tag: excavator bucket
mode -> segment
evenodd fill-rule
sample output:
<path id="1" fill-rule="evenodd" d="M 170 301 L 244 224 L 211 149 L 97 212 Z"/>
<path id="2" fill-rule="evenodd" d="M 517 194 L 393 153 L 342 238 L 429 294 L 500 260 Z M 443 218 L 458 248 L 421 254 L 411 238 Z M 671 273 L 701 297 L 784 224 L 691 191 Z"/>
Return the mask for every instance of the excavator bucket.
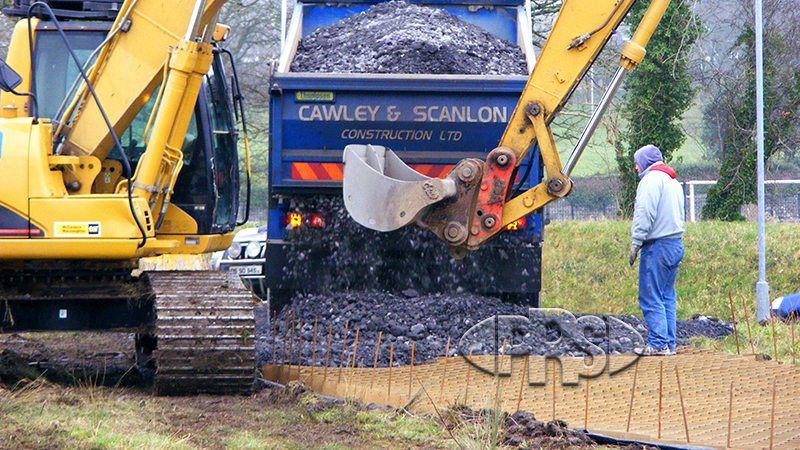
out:
<path id="1" fill-rule="evenodd" d="M 451 178 L 440 179 L 428 177 L 417 172 L 402 162 L 394 152 L 382 146 L 366 145 L 348 145 L 344 151 L 343 195 L 346 208 L 353 219 L 361 225 L 371 229 L 383 232 L 395 230 L 412 223 L 429 206 L 456 195 L 456 182 Z"/>

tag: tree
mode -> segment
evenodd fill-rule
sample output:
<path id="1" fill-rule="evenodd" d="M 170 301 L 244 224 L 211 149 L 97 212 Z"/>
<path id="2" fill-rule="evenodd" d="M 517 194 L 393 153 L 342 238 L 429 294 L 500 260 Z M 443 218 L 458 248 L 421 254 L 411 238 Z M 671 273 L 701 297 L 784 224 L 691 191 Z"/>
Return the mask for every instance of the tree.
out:
<path id="1" fill-rule="evenodd" d="M 235 58 L 242 90 L 248 122 L 252 167 L 251 220 L 264 220 L 267 209 L 268 150 L 269 136 L 269 79 L 271 64 L 278 59 L 280 50 L 280 0 L 232 0 L 226 4 L 220 16 L 220 21 L 231 26 L 230 38 L 225 44 Z M 243 145 L 239 147 L 243 162 Z M 293 2 L 289 2 L 290 11 Z"/>
<path id="2" fill-rule="evenodd" d="M 742 205 L 754 202 L 756 198 L 756 177 L 757 157 L 755 137 L 756 109 L 755 101 L 756 91 L 754 37 L 753 22 L 751 17 L 730 52 L 740 63 L 732 66 L 733 74 L 722 78 L 717 96 L 705 116 L 720 118 L 718 127 L 721 145 L 722 158 L 718 184 L 710 190 L 703 211 L 704 218 L 730 221 L 743 219 L 740 210 Z M 800 17 L 796 7 L 790 8 L 794 2 L 786 0 L 773 0 L 765 3 L 765 57 L 764 61 L 765 123 L 765 159 L 769 160 L 773 155 L 780 154 L 787 158 L 793 157 L 800 140 L 800 114 L 800 78 L 797 54 L 798 48 L 792 38 L 798 30 L 797 22 Z M 751 4 L 742 2 L 743 14 L 746 18 Z"/>
<path id="3" fill-rule="evenodd" d="M 695 93 L 688 67 L 689 52 L 701 33 L 701 27 L 687 0 L 678 0 L 671 3 L 659 27 L 650 42 L 645 60 L 629 77 L 626 91 L 622 104 L 622 118 L 627 124 L 627 129 L 622 134 L 616 149 L 616 157 L 620 178 L 620 212 L 624 217 L 632 214 L 638 177 L 633 164 L 633 155 L 638 148 L 650 144 L 658 146 L 664 155 L 665 161 L 670 162 L 673 152 L 683 145 L 686 137 L 680 125 L 680 120 L 684 112 L 691 106 Z M 633 7 L 628 19 L 633 24 L 638 24 L 650 2 L 638 2 Z"/>

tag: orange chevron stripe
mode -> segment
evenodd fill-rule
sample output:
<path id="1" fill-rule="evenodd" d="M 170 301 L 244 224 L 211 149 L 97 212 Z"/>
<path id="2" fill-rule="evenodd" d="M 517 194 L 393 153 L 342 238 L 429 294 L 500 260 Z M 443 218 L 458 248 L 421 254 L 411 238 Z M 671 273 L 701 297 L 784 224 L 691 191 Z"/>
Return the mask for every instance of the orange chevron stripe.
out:
<path id="1" fill-rule="evenodd" d="M 329 180 L 342 181 L 343 177 L 343 165 L 340 163 L 321 163 L 323 169 L 327 172 Z"/>
<path id="2" fill-rule="evenodd" d="M 343 177 L 343 165 L 339 163 L 296 162 L 291 164 L 291 179 L 295 180 L 310 181 L 342 181 Z M 410 166 L 413 169 L 426 176 L 438 178 L 443 178 L 456 166 L 452 165 L 415 164 Z"/>
<path id="3" fill-rule="evenodd" d="M 308 163 L 292 163 L 292 178 L 300 180 L 318 180 L 316 175 Z M 295 171 L 298 174 L 295 178 Z"/>

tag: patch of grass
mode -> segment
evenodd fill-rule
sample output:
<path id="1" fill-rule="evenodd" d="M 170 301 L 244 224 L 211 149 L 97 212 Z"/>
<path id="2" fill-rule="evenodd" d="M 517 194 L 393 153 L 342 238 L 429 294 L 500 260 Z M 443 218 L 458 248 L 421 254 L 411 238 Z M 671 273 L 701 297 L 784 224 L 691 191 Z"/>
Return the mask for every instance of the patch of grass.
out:
<path id="1" fill-rule="evenodd" d="M 243 397 L 192 397 L 176 398 L 154 397 L 148 392 L 132 390 L 86 387 L 66 388 L 41 382 L 35 382 L 12 391 L 0 390 L 0 448 L 75 448 L 79 449 L 134 448 L 182 449 L 189 448 L 262 448 L 287 449 L 324 448 L 334 449 L 355 448 L 441 448 L 449 446 L 436 424 L 424 418 L 407 417 L 379 411 L 366 411 L 350 406 L 335 406 L 315 412 L 298 403 L 273 403 L 265 396 Z"/>
<path id="2" fill-rule="evenodd" d="M 42 387 L 23 392 L 5 402 L 4 413 L 5 419 L 0 425 L 0 443 L 5 441 L 19 448 L 132 448 L 155 448 L 176 449 L 191 448 L 182 437 L 163 432 L 152 426 L 153 413 L 151 404 L 145 400 L 137 403 L 118 401 L 115 396 L 104 394 L 102 402 L 94 393 L 88 393 L 89 389 L 58 389 Z"/>
<path id="3" fill-rule="evenodd" d="M 347 405 L 342 406 L 334 406 L 310 413 L 312 420 L 338 427 L 346 427 L 348 432 L 381 440 L 395 440 L 418 444 L 423 444 L 433 437 L 439 437 L 441 432 L 435 423 L 429 420 L 386 411 L 366 411 Z"/>
<path id="4" fill-rule="evenodd" d="M 774 320 L 774 339 L 773 335 L 773 323 L 770 322 L 762 326 L 754 322 L 752 313 L 749 313 L 750 328 L 748 332 L 747 324 L 742 315 L 737 316 L 737 326 L 738 342 L 736 335 L 731 335 L 721 340 L 717 340 L 706 338 L 695 338 L 692 343 L 695 347 L 732 354 L 755 355 L 762 359 L 764 354 L 771 359 L 786 363 L 796 363 L 800 361 L 800 353 L 797 342 L 800 337 L 800 329 L 796 322 L 792 331 L 792 323 L 786 323 L 779 320 Z M 743 309 L 740 305 L 737 309 L 737 314 L 743 313 Z M 794 340 L 791 338 L 794 331 Z M 777 357 L 775 352 L 777 347 Z"/>
<path id="5" fill-rule="evenodd" d="M 356 420 L 360 423 L 364 430 L 377 438 L 383 439 L 396 437 L 413 443 L 422 444 L 432 436 L 441 436 L 441 431 L 434 422 L 426 419 L 422 419 L 405 415 L 385 412 L 369 411 L 358 411 L 356 414 Z"/>
<path id="6" fill-rule="evenodd" d="M 542 306 L 564 308 L 575 313 L 640 314 L 637 297 L 638 268 L 627 265 L 627 257 L 630 245 L 630 222 L 620 221 L 601 222 L 556 222 L 546 227 L 543 251 L 542 294 Z M 756 225 L 752 223 L 702 222 L 688 225 L 684 238 L 685 257 L 681 265 L 677 283 L 679 318 L 689 318 L 694 314 L 709 315 L 729 320 L 730 312 L 728 298 L 729 292 L 738 301 L 745 297 L 754 310 L 754 295 L 757 278 L 757 243 Z M 768 277 L 774 297 L 797 291 L 800 280 L 800 235 L 796 224 L 781 223 L 767 225 L 767 263 Z"/>
<path id="7" fill-rule="evenodd" d="M 228 437 L 225 442 L 225 448 L 248 450 L 274 449 L 276 450 L 281 449 L 292 450 L 296 449 L 300 450 L 304 447 L 297 443 L 293 445 L 281 439 L 262 432 L 243 431 L 231 429 L 227 433 Z"/>

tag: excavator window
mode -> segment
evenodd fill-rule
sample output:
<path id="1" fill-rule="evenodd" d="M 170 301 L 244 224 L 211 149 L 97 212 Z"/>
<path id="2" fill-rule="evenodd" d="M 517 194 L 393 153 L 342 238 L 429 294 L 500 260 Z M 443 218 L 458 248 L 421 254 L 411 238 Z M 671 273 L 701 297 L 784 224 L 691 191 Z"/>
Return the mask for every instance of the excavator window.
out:
<path id="1" fill-rule="evenodd" d="M 218 58 L 206 78 L 207 92 L 206 98 L 209 114 L 209 124 L 214 141 L 213 145 L 214 149 L 212 160 L 215 183 L 215 192 L 217 206 L 214 217 L 214 225 L 225 229 L 229 224 L 235 223 L 235 216 L 238 199 L 238 164 L 235 127 L 231 113 L 233 106 L 229 97 L 227 84 L 224 75 L 219 75 L 222 71 L 222 67 Z"/>
<path id="2" fill-rule="evenodd" d="M 61 37 L 55 31 L 47 30 L 37 30 L 36 41 L 35 80 L 35 92 L 46 92 L 47 95 L 38 96 L 39 112 L 42 117 L 54 118 L 74 81 L 79 76 L 79 71 L 70 56 Z M 85 61 L 103 40 L 106 32 L 90 31 L 69 31 L 67 35 L 76 54 L 81 61 Z"/>

